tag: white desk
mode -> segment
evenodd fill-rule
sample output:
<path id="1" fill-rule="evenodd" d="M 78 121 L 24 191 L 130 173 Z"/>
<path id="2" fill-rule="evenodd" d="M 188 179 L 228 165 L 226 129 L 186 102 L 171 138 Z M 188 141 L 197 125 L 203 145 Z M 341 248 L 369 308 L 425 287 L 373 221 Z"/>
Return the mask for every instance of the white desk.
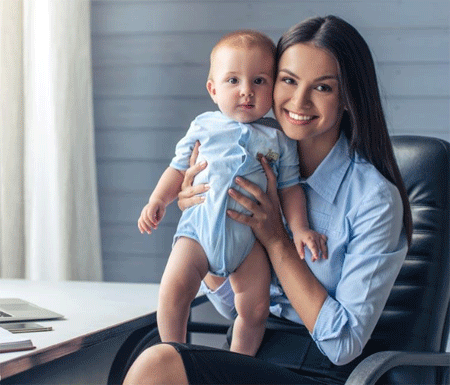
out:
<path id="1" fill-rule="evenodd" d="M 156 322 L 156 312 L 159 284 L 133 284 L 94 282 L 37 282 L 22 280 L 10 280 L 0 279 L 0 297 L 18 297 L 66 316 L 64 320 L 39 321 L 40 324 L 52 326 L 54 330 L 47 332 L 27 333 L 37 349 L 29 351 L 6 353 L 0 353 L 0 381 L 8 383 L 8 378 L 18 374 L 21 382 L 29 378 L 35 383 L 49 384 L 54 383 L 80 383 L 89 384 L 106 383 L 108 371 L 116 352 L 126 338 L 135 330 Z M 106 366 L 101 374 L 99 366 Z M 56 370 L 62 372 L 57 375 Z"/>

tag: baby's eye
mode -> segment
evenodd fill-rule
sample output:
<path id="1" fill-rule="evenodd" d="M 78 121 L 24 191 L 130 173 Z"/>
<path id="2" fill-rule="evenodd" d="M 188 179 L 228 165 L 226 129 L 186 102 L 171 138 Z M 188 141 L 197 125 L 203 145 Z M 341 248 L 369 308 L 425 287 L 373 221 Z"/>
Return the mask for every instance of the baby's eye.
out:
<path id="1" fill-rule="evenodd" d="M 254 81 L 254 82 L 256 85 L 260 85 L 264 83 L 265 83 L 265 79 L 263 78 L 256 78 Z"/>
<path id="2" fill-rule="evenodd" d="M 318 86 L 315 88 L 319 91 L 324 92 L 331 92 L 332 90 L 332 89 L 329 85 L 323 84 Z"/>
<path id="3" fill-rule="evenodd" d="M 233 77 L 234 78 L 229 78 L 228 81 L 228 83 L 232 84 L 236 84 L 238 83 L 238 79 Z"/>

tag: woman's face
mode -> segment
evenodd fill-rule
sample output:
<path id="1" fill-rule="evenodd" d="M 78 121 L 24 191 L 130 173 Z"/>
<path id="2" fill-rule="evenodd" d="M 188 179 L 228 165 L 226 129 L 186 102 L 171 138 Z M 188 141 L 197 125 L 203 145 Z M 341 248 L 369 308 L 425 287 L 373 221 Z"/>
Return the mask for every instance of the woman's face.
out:
<path id="1" fill-rule="evenodd" d="M 294 140 L 319 140 L 322 146 L 326 145 L 333 146 L 339 136 L 339 128 L 343 110 L 340 96 L 338 76 L 338 64 L 335 58 L 325 50 L 308 43 L 299 43 L 288 48 L 282 55 L 279 62 L 277 76 L 274 89 L 274 112 L 286 135 Z"/>

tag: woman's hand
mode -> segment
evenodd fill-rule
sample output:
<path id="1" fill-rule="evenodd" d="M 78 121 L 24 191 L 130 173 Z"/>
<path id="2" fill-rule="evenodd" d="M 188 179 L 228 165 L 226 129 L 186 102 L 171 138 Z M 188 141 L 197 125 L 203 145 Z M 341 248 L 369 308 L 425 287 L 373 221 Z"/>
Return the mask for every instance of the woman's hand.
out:
<path id="1" fill-rule="evenodd" d="M 183 211 L 188 208 L 195 205 L 202 203 L 204 200 L 204 196 L 200 196 L 198 195 L 208 191 L 209 187 L 207 184 L 201 184 L 194 186 L 192 185 L 195 177 L 198 173 L 205 169 L 207 165 L 206 161 L 195 164 L 199 153 L 200 142 L 197 141 L 195 145 L 192 153 L 190 159 L 190 168 L 186 170 L 184 179 L 182 184 L 180 193 L 178 195 L 178 207 Z"/>
<path id="2" fill-rule="evenodd" d="M 229 189 L 229 195 L 245 208 L 251 212 L 251 216 L 231 210 L 227 210 L 227 214 L 233 219 L 241 223 L 251 227 L 255 235 L 267 250 L 277 242 L 290 242 L 289 238 L 282 221 L 279 198 L 277 192 L 276 177 L 274 173 L 266 159 L 262 157 L 261 162 L 268 181 L 267 193 L 263 192 L 260 187 L 240 177 L 236 177 L 236 183 L 254 196 L 256 202 L 233 189 Z"/>

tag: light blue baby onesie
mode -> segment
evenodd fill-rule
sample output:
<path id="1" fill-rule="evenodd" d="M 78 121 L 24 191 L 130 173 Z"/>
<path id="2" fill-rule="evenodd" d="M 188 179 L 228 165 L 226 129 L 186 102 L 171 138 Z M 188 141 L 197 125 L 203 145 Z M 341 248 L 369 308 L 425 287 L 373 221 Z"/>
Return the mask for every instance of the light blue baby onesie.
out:
<path id="1" fill-rule="evenodd" d="M 236 176 L 241 176 L 257 184 L 266 192 L 267 181 L 264 171 L 257 157 L 259 153 L 270 159 L 272 167 L 277 177 L 277 189 L 285 188 L 298 184 L 300 180 L 297 147 L 296 141 L 290 139 L 285 136 L 274 119 L 264 118 L 252 123 L 238 123 L 218 111 L 203 113 L 193 121 L 186 135 L 177 143 L 175 156 L 170 163 L 171 167 L 180 170 L 186 170 L 189 166 L 189 159 L 196 140 L 201 142 L 197 162 L 207 160 L 208 166 L 195 177 L 194 185 L 205 183 L 210 184 L 210 190 L 206 193 L 204 202 L 185 210 L 180 219 L 174 239 L 174 244 L 180 236 L 192 238 L 202 246 L 207 256 L 211 273 L 220 276 L 227 276 L 235 271 L 252 249 L 255 237 L 250 227 L 241 224 L 227 217 L 226 209 L 249 213 L 228 196 L 227 190 L 231 187 L 249 196 L 233 182 Z"/>

